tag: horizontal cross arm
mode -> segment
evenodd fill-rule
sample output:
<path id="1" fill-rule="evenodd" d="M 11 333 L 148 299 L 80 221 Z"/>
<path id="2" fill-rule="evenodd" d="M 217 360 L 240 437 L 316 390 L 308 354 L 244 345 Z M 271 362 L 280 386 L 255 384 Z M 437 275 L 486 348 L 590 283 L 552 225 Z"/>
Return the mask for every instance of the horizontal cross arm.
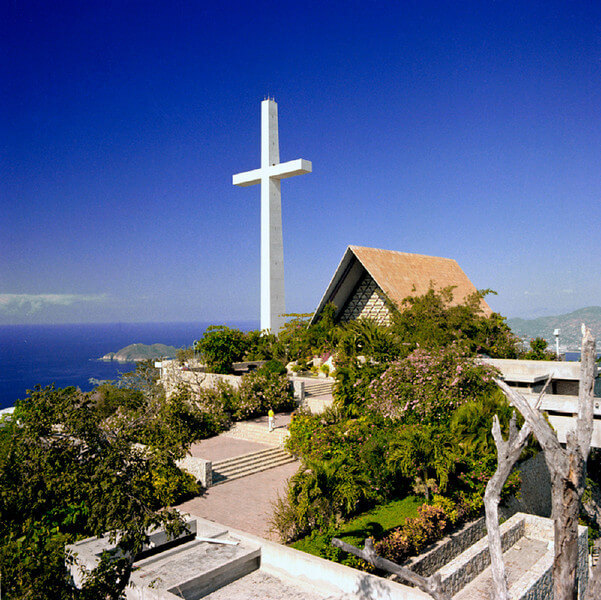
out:
<path id="1" fill-rule="evenodd" d="M 256 169 L 251 171 L 240 173 L 233 175 L 232 181 L 233 185 L 242 187 L 247 186 L 258 184 L 261 182 L 262 169 Z"/>
<path id="2" fill-rule="evenodd" d="M 270 166 L 265 169 L 261 168 L 233 175 L 232 181 L 233 185 L 242 187 L 260 184 L 262 176 L 266 175 L 271 178 L 280 180 L 286 178 L 298 175 L 312 172 L 312 162 L 304 159 L 297 159 L 288 162 L 275 164 Z"/>
<path id="3" fill-rule="evenodd" d="M 304 159 L 297 159 L 290 161 L 274 165 L 269 168 L 269 176 L 276 179 L 282 179 L 298 175 L 312 172 L 312 162 Z"/>

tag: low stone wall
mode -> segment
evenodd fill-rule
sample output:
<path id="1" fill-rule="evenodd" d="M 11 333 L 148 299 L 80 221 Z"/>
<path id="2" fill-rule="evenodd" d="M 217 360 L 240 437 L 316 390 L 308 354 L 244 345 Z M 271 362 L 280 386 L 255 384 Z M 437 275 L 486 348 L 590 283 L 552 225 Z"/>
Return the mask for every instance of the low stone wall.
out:
<path id="1" fill-rule="evenodd" d="M 441 577 L 446 592 L 451 596 L 457 593 L 490 565 L 490 557 L 487 536 L 448 563 L 437 572 Z M 505 551 L 524 535 L 525 529 L 524 514 L 518 514 L 501 525 L 502 550 Z"/>
<path id="2" fill-rule="evenodd" d="M 486 527 L 485 518 L 483 517 L 475 521 L 465 525 L 457 531 L 450 535 L 445 537 L 439 541 L 428 551 L 410 559 L 402 564 L 417 573 L 426 577 L 430 576 L 478 541 L 486 535 Z"/>
<path id="3" fill-rule="evenodd" d="M 208 488 L 212 486 L 212 462 L 204 459 L 188 455 L 182 459 L 177 461 L 177 466 L 191 475 L 205 488 Z"/>
<path id="4" fill-rule="evenodd" d="M 506 551 L 523 537 L 545 541 L 549 548 L 548 552 L 518 578 L 509 591 L 511 598 L 518 600 L 547 600 L 552 597 L 552 580 L 554 525 L 551 519 L 523 513 L 518 513 L 500 526 L 503 551 Z M 454 596 L 490 565 L 490 557 L 488 545 L 488 538 L 484 537 L 461 554 L 437 571 L 448 594 Z M 588 581 L 588 529 L 579 525 L 578 536 L 578 559 L 577 574 L 580 585 L 579 598 L 583 597 Z"/>
<path id="5" fill-rule="evenodd" d="M 218 382 L 222 381 L 227 383 L 236 389 L 240 386 L 241 376 L 231 375 L 226 375 L 204 372 L 199 364 L 193 361 L 190 364 L 189 370 L 183 370 L 178 360 L 164 360 L 162 363 L 160 383 L 163 385 L 167 397 L 171 396 L 181 385 L 186 386 L 193 392 L 202 388 L 207 389 L 214 388 Z"/>

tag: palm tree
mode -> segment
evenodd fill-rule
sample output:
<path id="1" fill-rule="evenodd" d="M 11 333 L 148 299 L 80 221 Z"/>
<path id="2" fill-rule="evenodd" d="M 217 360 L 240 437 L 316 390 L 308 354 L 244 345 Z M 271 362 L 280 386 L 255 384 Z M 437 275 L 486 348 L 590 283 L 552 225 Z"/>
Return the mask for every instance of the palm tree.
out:
<path id="1" fill-rule="evenodd" d="M 436 480 L 441 491 L 445 490 L 449 477 L 458 459 L 458 441 L 451 431 L 430 425 L 422 425 L 418 424 L 408 426 L 401 429 L 398 438 L 394 441 L 388 461 L 394 467 L 401 471 L 404 476 L 414 478 L 424 485 L 426 500 L 430 500 L 430 481 L 433 475 Z"/>

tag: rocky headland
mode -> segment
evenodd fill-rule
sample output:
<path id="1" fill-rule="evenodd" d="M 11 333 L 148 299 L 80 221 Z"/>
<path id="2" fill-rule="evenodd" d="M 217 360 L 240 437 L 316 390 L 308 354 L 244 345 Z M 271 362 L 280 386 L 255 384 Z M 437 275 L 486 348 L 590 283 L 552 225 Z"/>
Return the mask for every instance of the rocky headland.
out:
<path id="1" fill-rule="evenodd" d="M 99 359 L 105 361 L 136 362 L 153 359 L 164 358 L 172 358 L 176 356 L 177 348 L 160 343 L 149 345 L 139 343 L 135 343 L 115 352 L 109 352 Z"/>

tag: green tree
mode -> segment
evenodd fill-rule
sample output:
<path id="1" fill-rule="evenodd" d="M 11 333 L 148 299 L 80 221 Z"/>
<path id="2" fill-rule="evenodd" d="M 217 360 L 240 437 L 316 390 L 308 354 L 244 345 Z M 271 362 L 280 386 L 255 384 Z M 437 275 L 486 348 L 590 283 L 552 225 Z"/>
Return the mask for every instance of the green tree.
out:
<path id="1" fill-rule="evenodd" d="M 529 344 L 531 349 L 523 355 L 523 358 L 529 360 L 554 360 L 555 358 L 554 353 L 548 350 L 548 342 L 544 338 L 540 337 L 535 338 L 530 340 Z"/>
<path id="2" fill-rule="evenodd" d="M 311 313 L 284 315 L 289 318 L 280 332 L 276 344 L 277 350 L 274 356 L 284 361 L 305 360 L 315 355 L 330 352 L 335 348 L 338 341 L 339 329 L 334 322 L 334 315 L 337 308 L 332 304 L 328 304 L 324 309 L 317 323 L 310 324 Z"/>
<path id="3" fill-rule="evenodd" d="M 245 360 L 269 360 L 273 358 L 277 350 L 277 337 L 273 334 L 269 333 L 265 331 L 254 330 L 246 333 L 246 337 L 248 345 L 245 356 Z"/>
<path id="4" fill-rule="evenodd" d="M 13 416 L 0 427 L 0 571 L 2 575 L 2 591 L 7 598 L 118 598 L 127 583 L 131 562 L 106 562 L 83 592 L 76 591 L 69 582 L 64 564 L 64 546 L 83 537 L 121 531 L 119 546 L 127 556 L 135 556 L 146 538 L 145 531 L 152 526 L 163 525 L 174 533 L 182 529 L 181 519 L 174 511 L 162 508 L 176 499 L 175 493 L 167 494 L 160 480 L 162 474 L 180 474 L 170 454 L 156 447 L 145 450 L 135 445 L 136 437 L 148 415 L 121 407 L 107 417 L 104 409 L 97 409 L 99 400 L 74 388 L 58 389 L 36 387 L 26 399 L 17 403 Z"/>
<path id="5" fill-rule="evenodd" d="M 490 290 L 482 290 L 468 296 L 463 303 L 453 305 L 453 286 L 436 291 L 433 287 L 421 296 L 410 296 L 404 299 L 398 310 L 394 311 L 392 329 L 399 337 L 402 343 L 403 355 L 407 355 L 416 348 L 434 348 L 448 345 L 454 342 L 461 343 L 471 354 L 482 353 L 499 358 L 516 358 L 518 354 L 518 338 L 513 335 L 504 318 L 496 312 L 487 317 L 482 313 L 481 302 L 488 294 L 495 293 Z"/>
<path id="6" fill-rule="evenodd" d="M 242 331 L 224 326 L 210 326 L 204 333 L 203 338 L 196 342 L 195 349 L 207 366 L 213 372 L 223 374 L 227 374 L 232 372 L 232 363 L 240 361 L 243 359 L 250 346 L 249 341 Z"/>
<path id="7" fill-rule="evenodd" d="M 391 328 L 377 323 L 371 319 L 361 318 L 354 321 L 350 321 L 340 328 L 337 349 L 337 365 L 346 365 L 354 363 L 358 356 L 364 356 L 376 362 L 388 362 L 397 358 L 402 353 L 402 345 L 399 338 Z"/>
<path id="8" fill-rule="evenodd" d="M 430 490 L 434 487 L 434 492 L 445 491 L 450 475 L 456 464 L 458 445 L 456 437 L 445 427 L 415 424 L 401 428 L 392 443 L 388 460 L 404 475 L 418 481 L 417 492 L 424 492 L 427 501 L 430 497 Z"/>

